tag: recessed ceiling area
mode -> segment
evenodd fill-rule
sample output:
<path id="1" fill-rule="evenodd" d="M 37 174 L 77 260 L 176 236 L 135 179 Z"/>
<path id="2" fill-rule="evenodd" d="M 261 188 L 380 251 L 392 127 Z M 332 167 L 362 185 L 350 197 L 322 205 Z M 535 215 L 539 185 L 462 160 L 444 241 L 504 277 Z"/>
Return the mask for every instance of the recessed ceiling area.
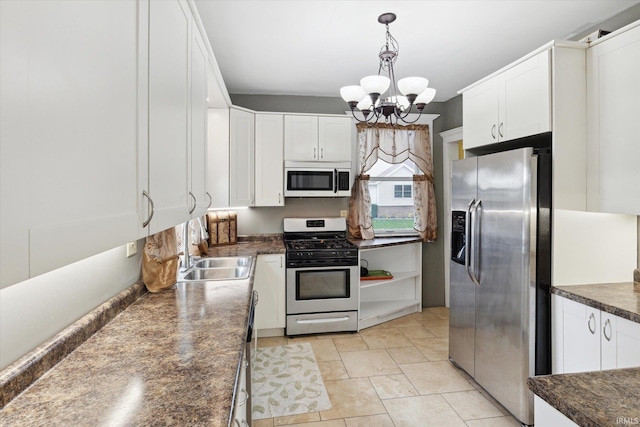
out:
<path id="1" fill-rule="evenodd" d="M 229 93 L 239 94 L 288 95 L 338 97 L 341 86 L 356 84 L 366 75 L 378 74 L 378 53 L 385 40 L 384 26 L 376 20 L 384 12 L 394 12 L 398 19 L 390 25 L 390 32 L 399 42 L 399 56 L 395 65 L 396 78 L 419 76 L 429 78 L 429 86 L 437 89 L 436 101 L 443 102 L 457 95 L 457 91 L 521 57 L 552 40 L 568 40 L 637 4 L 640 0 L 570 0 L 482 1 L 476 0 L 438 1 L 343 1 L 279 0 L 275 1 L 195 0 L 214 53 Z"/>

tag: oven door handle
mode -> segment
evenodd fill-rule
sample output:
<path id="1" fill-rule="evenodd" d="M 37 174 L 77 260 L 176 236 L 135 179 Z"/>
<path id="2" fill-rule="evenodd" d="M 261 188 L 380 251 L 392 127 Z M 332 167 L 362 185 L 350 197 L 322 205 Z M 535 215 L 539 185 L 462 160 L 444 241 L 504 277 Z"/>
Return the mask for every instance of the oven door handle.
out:
<path id="1" fill-rule="evenodd" d="M 308 319 L 298 319 L 297 318 L 296 323 L 301 324 L 308 324 L 329 323 L 345 321 L 349 320 L 349 316 L 342 316 L 344 317 L 330 318 Z"/>

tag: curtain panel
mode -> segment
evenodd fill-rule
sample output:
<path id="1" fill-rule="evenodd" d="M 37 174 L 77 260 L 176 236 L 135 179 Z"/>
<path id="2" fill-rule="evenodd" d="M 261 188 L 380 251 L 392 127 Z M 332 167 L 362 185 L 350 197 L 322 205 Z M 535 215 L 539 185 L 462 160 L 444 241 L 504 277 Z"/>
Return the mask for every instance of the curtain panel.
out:
<path id="1" fill-rule="evenodd" d="M 433 180 L 433 168 L 429 130 L 428 125 L 417 125 L 401 126 L 386 124 L 378 124 L 371 126 L 360 122 L 357 126 L 358 136 L 358 153 L 360 169 L 359 174 L 355 179 L 349 204 L 349 214 L 348 218 L 349 230 L 352 236 L 363 239 L 372 239 L 374 235 L 371 213 L 371 200 L 368 188 L 369 176 L 365 174 L 379 159 L 391 164 L 401 163 L 408 159 L 412 160 L 423 173 L 414 175 L 413 179 L 414 209 L 414 228 L 419 234 L 423 241 L 434 241 L 437 237 L 437 224 L 434 187 Z"/>

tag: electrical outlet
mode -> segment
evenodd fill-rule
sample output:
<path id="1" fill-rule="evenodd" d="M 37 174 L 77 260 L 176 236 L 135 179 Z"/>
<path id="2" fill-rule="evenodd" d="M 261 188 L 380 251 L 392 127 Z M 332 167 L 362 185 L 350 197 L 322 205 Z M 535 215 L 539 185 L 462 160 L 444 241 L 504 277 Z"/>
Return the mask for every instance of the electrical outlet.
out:
<path id="1" fill-rule="evenodd" d="M 126 246 L 126 255 L 127 257 L 131 257 L 137 254 L 137 241 L 132 241 L 134 242 L 127 243 Z"/>
<path id="2" fill-rule="evenodd" d="M 340 217 L 347 218 L 348 214 L 348 210 L 340 210 Z"/>

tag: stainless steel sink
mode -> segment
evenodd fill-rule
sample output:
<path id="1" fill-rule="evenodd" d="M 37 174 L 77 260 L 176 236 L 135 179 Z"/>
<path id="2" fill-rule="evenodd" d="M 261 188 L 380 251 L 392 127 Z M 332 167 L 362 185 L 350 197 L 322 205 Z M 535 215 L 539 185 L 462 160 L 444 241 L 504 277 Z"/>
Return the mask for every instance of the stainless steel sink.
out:
<path id="1" fill-rule="evenodd" d="M 241 257 L 230 257 L 208 258 L 203 258 L 195 262 L 194 265 L 195 268 L 217 268 L 240 267 L 250 267 L 252 262 L 252 257 L 248 256 L 243 256 Z"/>
<path id="2" fill-rule="evenodd" d="M 182 281 L 196 281 L 219 280 L 232 280 L 247 279 L 250 272 L 250 267 L 223 267 L 221 268 L 195 268 L 187 273 L 182 279 Z"/>

